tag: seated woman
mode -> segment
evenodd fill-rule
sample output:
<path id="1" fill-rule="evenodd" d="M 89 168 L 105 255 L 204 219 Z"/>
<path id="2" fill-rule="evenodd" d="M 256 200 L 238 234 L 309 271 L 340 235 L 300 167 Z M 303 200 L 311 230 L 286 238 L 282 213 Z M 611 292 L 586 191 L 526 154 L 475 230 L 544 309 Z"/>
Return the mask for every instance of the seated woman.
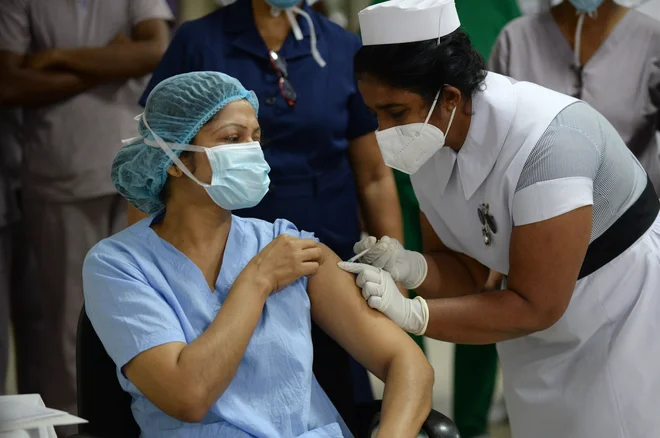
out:
<path id="1" fill-rule="evenodd" d="M 155 215 L 96 245 L 87 256 L 83 274 L 87 315 L 116 366 L 121 386 L 133 396 L 132 410 L 145 438 L 192 437 L 347 437 L 352 436 L 312 374 L 311 318 L 386 385 L 379 437 L 415 437 L 430 410 L 433 372 L 419 347 L 387 317 L 369 308 L 356 286 L 353 277 L 337 268 L 338 256 L 284 219 L 271 223 L 232 216 L 231 210 L 255 206 L 268 190 L 268 168 L 259 145 L 258 103 L 254 94 L 245 90 L 237 80 L 218 72 L 195 72 L 172 77 L 159 84 L 151 93 L 138 126 L 141 137 L 123 148 L 113 164 L 112 175 L 116 188 L 139 210 Z"/>

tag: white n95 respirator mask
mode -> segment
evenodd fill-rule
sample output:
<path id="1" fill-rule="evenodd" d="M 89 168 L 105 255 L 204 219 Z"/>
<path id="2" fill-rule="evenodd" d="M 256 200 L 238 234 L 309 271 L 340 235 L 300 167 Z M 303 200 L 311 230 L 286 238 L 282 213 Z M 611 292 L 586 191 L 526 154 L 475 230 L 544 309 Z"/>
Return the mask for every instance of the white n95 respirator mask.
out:
<path id="1" fill-rule="evenodd" d="M 166 142 L 149 127 L 146 117 L 142 116 L 142 120 L 145 126 L 151 133 L 155 140 L 143 139 L 144 143 L 150 146 L 161 148 L 179 169 L 187 176 L 205 189 L 212 200 L 219 206 L 225 210 L 230 211 L 254 207 L 262 200 L 268 191 L 270 182 L 269 176 L 270 168 L 264 157 L 263 151 L 259 142 L 252 142 L 240 144 L 222 145 L 208 148 L 194 145 L 172 143 Z M 202 182 L 190 172 L 173 150 L 197 152 L 206 154 L 212 171 L 212 180 L 210 184 Z"/>
<path id="2" fill-rule="evenodd" d="M 410 175 L 415 173 L 436 153 L 445 145 L 446 134 L 448 134 L 454 119 L 456 107 L 452 110 L 446 133 L 428 122 L 437 104 L 441 91 L 438 92 L 424 123 L 416 123 L 397 126 L 381 131 L 376 132 L 377 139 L 385 164 L 390 167 Z"/>

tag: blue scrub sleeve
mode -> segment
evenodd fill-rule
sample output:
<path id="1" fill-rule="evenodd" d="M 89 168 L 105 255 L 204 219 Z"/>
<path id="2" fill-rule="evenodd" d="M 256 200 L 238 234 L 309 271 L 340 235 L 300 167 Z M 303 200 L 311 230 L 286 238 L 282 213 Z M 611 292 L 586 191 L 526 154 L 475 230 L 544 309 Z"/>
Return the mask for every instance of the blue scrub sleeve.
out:
<path id="1" fill-rule="evenodd" d="M 357 87 L 357 81 L 354 80 L 354 93 L 349 97 L 348 106 L 349 115 L 347 133 L 347 139 L 352 140 L 361 137 L 378 129 L 378 124 L 377 117 L 367 107 Z M 360 38 L 354 35 L 354 55 L 360 49 L 361 43 Z"/>
<path id="2" fill-rule="evenodd" d="M 318 243 L 319 239 L 315 237 L 314 233 L 301 230 L 299 231 L 297 227 L 292 223 L 287 220 L 283 219 L 277 219 L 273 224 L 273 239 L 281 234 L 286 234 L 297 238 L 306 239 L 315 239 Z"/>
<path id="3" fill-rule="evenodd" d="M 117 366 L 121 368 L 140 353 L 157 346 L 173 342 L 186 342 L 183 330 L 174 310 L 159 293 L 150 286 L 142 272 L 129 259 L 108 252 L 104 247 L 103 252 L 92 250 L 85 261 L 83 269 L 83 280 L 86 312 L 94 328 L 106 350 Z"/>

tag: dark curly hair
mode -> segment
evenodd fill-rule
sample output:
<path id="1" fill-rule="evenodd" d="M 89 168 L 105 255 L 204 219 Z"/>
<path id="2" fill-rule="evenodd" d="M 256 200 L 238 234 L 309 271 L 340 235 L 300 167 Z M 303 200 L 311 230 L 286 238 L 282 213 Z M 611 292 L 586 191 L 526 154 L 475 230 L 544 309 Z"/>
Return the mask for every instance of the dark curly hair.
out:
<path id="1" fill-rule="evenodd" d="M 405 89 L 420 94 L 430 105 L 442 85 L 450 85 L 460 90 L 463 95 L 470 98 L 479 90 L 486 76 L 484 60 L 472 45 L 468 35 L 463 30 L 459 29 L 439 40 L 430 40 L 410 43 L 364 46 L 358 51 L 354 59 L 354 69 L 358 79 L 369 77 L 395 88 Z"/>

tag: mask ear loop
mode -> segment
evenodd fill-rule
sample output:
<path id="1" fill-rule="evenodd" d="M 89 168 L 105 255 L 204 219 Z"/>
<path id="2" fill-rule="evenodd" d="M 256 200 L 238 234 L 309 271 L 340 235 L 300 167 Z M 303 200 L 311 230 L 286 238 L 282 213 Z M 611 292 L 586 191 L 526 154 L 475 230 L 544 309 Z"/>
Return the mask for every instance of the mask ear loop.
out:
<path id="1" fill-rule="evenodd" d="M 433 103 L 429 112 L 425 120 L 424 124 L 420 130 L 420 134 L 427 125 L 429 121 L 438 101 L 441 94 L 442 89 L 437 93 Z M 456 106 L 452 110 L 446 131 L 444 133 L 445 137 L 448 134 L 451 127 L 452 126 L 456 111 Z"/>
<path id="2" fill-rule="evenodd" d="M 141 119 L 145 126 L 153 136 L 157 144 L 173 162 L 183 173 L 202 187 L 211 187 L 211 184 L 202 182 L 192 174 L 176 154 L 172 150 L 163 139 L 152 130 L 146 120 L 146 117 L 143 112 L 137 119 Z M 199 147 L 191 145 L 180 145 L 176 144 L 177 149 L 196 152 L 202 152 L 206 150 L 206 148 Z M 145 139 L 145 144 L 154 147 L 150 144 L 151 142 Z"/>
<path id="3" fill-rule="evenodd" d="M 581 60 L 580 62 L 581 54 L 581 43 L 583 26 L 585 18 L 587 14 L 584 12 L 580 12 L 579 15 L 577 24 L 576 28 L 574 48 L 574 66 L 577 70 L 581 68 Z"/>
<path id="4" fill-rule="evenodd" d="M 437 92 L 437 93 L 434 100 L 432 105 L 421 129 L 417 136 L 421 133 L 428 124 L 431 117 L 433 113 L 438 101 L 441 94 L 442 89 Z M 453 113 L 452 115 L 452 120 L 453 118 Z"/>
<path id="5" fill-rule="evenodd" d="M 300 38 L 296 38 L 299 40 L 302 40 L 302 33 L 295 18 L 292 11 L 294 11 L 304 17 L 308 23 L 310 30 L 310 35 L 311 51 L 312 55 L 321 68 L 324 68 L 327 64 L 321 55 L 318 49 L 317 44 L 317 35 L 315 31 L 315 27 L 313 21 L 311 17 L 308 13 L 296 6 L 286 11 L 290 21 L 295 33 L 297 28 L 300 33 Z"/>
<path id="6" fill-rule="evenodd" d="M 301 30 L 296 19 L 292 9 L 287 9 L 284 11 L 292 28 L 292 30 L 294 34 L 295 39 L 299 41 L 303 40 L 303 35 Z"/>

